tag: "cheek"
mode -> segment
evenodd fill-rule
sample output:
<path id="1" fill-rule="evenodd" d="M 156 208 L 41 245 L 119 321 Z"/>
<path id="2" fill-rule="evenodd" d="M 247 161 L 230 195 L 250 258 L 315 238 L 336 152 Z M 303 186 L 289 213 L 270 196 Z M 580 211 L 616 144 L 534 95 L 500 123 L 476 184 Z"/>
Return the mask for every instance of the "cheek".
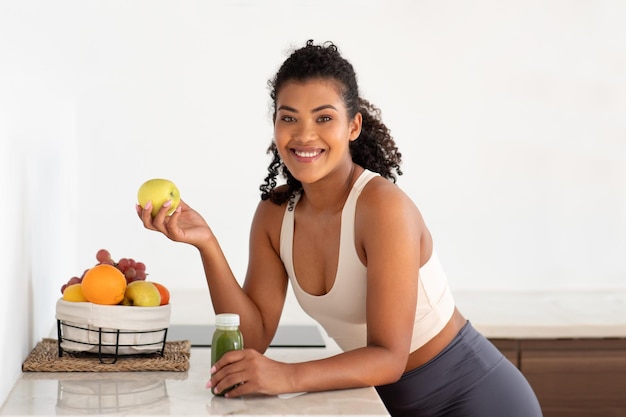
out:
<path id="1" fill-rule="evenodd" d="M 286 126 L 279 126 L 274 126 L 274 141 L 279 149 L 287 145 L 291 139 L 292 135 L 292 131 Z"/>
<path id="2" fill-rule="evenodd" d="M 283 162 L 286 160 L 288 155 L 287 155 L 289 151 L 285 148 L 280 146 L 277 146 L 278 154 L 280 158 Z"/>
<path id="3" fill-rule="evenodd" d="M 275 131 L 274 136 L 274 143 L 275 145 L 280 158 L 284 160 L 288 151 L 287 146 L 288 141 L 285 140 L 285 136 L 284 135 L 280 135 L 279 133 Z"/>

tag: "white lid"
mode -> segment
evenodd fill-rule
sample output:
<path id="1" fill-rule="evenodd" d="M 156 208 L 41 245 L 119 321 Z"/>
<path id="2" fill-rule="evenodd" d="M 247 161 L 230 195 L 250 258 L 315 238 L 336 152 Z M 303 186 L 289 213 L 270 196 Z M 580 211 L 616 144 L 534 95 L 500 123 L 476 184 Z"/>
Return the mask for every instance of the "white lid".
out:
<path id="1" fill-rule="evenodd" d="M 216 326 L 223 327 L 237 327 L 240 323 L 240 319 L 238 314 L 230 313 L 224 313 L 216 315 Z"/>

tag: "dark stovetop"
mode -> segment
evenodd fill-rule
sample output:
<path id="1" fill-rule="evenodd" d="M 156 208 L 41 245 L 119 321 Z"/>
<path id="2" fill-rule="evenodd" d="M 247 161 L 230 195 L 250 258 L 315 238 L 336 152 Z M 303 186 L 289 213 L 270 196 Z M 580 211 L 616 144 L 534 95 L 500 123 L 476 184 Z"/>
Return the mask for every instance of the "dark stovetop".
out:
<path id="1" fill-rule="evenodd" d="M 269 347 L 317 347 L 324 348 L 326 345 L 317 326 L 313 325 L 280 325 L 273 340 Z M 171 325 L 168 330 L 167 336 L 167 340 L 171 341 L 180 340 L 190 340 L 192 347 L 211 347 L 211 341 L 215 326 L 211 325 Z"/>

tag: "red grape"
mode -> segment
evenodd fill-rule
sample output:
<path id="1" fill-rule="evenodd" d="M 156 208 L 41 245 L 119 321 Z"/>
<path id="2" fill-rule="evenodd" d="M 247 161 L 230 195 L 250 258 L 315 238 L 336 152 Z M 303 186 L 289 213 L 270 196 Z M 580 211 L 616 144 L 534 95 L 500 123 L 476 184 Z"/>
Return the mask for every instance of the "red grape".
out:
<path id="1" fill-rule="evenodd" d="M 101 263 L 109 263 L 110 260 L 112 263 L 111 255 L 109 251 L 105 249 L 101 249 L 97 252 L 96 257 L 97 261 Z"/>
<path id="2" fill-rule="evenodd" d="M 113 260 L 109 251 L 105 249 L 99 249 L 96 254 L 96 258 L 99 264 L 106 264 L 114 266 L 123 273 L 128 283 L 138 280 L 145 280 L 147 276 L 146 269 L 146 265 L 142 262 L 138 262 L 131 258 L 121 258 L 117 263 Z M 85 269 L 80 277 L 75 276 L 69 279 L 61 288 L 62 294 L 66 288 L 70 285 L 78 283 L 81 283 L 83 278 L 89 269 Z"/>
<path id="3" fill-rule="evenodd" d="M 127 279 L 130 278 L 135 278 L 137 275 L 137 271 L 135 270 L 136 269 L 131 267 L 125 270 L 124 274 Z"/>
<path id="4" fill-rule="evenodd" d="M 118 263 L 117 266 L 117 267 L 120 271 L 125 272 L 128 268 L 130 266 L 130 262 L 129 259 L 125 258 L 121 258 Z"/>
<path id="5" fill-rule="evenodd" d="M 67 283 L 68 286 L 71 285 L 79 283 L 81 283 L 81 278 L 77 277 L 72 277 Z"/>

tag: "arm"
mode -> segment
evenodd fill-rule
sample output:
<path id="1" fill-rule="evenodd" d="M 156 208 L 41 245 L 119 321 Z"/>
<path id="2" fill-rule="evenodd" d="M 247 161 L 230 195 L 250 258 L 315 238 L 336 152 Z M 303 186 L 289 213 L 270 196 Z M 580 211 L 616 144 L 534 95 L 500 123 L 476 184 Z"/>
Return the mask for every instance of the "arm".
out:
<path id="1" fill-rule="evenodd" d="M 242 289 L 235 280 L 216 239 L 211 239 L 199 248 L 203 262 L 206 277 L 216 313 L 227 312 L 239 313 L 241 319 L 240 328 L 244 337 L 244 347 L 254 349 L 262 353 L 266 350 L 275 334 L 283 308 L 287 289 L 287 276 L 279 255 L 279 240 L 284 206 L 278 206 L 265 200 L 259 204 L 252 222 L 249 245 L 249 261 L 245 281 Z"/>
<path id="2" fill-rule="evenodd" d="M 230 352 L 216 365 L 211 383 L 217 391 L 241 382 L 245 382 L 227 395 L 234 396 L 255 392 L 274 394 L 285 392 L 316 391 L 379 385 L 390 383 L 399 379 L 405 369 L 409 353 L 417 296 L 417 283 L 422 249 L 422 241 L 426 242 L 425 249 L 430 250 L 429 234 L 415 205 L 396 186 L 382 179 L 372 181 L 362 193 L 357 207 L 356 230 L 356 243 L 360 255 L 367 264 L 368 274 L 367 322 L 368 326 L 367 346 L 324 359 L 294 364 L 285 364 L 272 361 L 255 353 L 246 351 Z"/>
<path id="3" fill-rule="evenodd" d="M 173 241 L 188 243 L 196 247 L 200 253 L 215 313 L 227 312 L 240 314 L 241 320 L 241 327 L 246 347 L 253 348 L 263 352 L 271 341 L 275 333 L 285 299 L 287 284 L 286 274 L 273 245 L 277 244 L 284 207 L 280 207 L 268 202 L 261 202 L 258 207 L 252 225 L 250 239 L 250 259 L 245 284 L 243 288 L 238 283 L 214 234 L 203 218 L 183 201 L 171 216 L 166 216 L 169 205 L 165 205 L 153 219 L 150 214 L 151 206 L 146 206 L 143 210 L 137 206 L 137 211 L 146 228 L 159 231 Z M 279 232 L 269 233 L 277 227 Z"/>

